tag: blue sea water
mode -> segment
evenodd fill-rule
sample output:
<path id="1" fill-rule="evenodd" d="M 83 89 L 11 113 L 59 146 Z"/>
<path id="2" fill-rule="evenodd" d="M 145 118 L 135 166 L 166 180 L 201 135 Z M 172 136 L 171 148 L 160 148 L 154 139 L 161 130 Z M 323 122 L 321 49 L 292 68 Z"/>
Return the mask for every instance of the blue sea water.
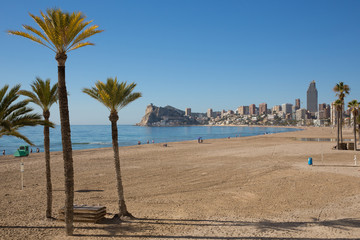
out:
<path id="1" fill-rule="evenodd" d="M 242 137 L 275 133 L 294 131 L 298 131 L 300 129 L 261 127 L 243 127 L 221 126 L 192 126 L 170 127 L 144 127 L 128 125 L 118 125 L 119 138 L 119 146 L 128 146 L 135 145 L 140 141 L 143 145 L 148 141 L 157 143 L 174 142 L 191 140 L 195 140 L 199 137 L 205 139 L 212 139 L 232 137 Z M 73 150 L 109 147 L 112 147 L 111 129 L 111 125 L 71 125 L 71 133 Z M 25 127 L 19 131 L 29 138 L 35 145 L 31 147 L 34 152 L 37 147 L 43 152 L 43 126 L 36 126 L 34 127 Z M 6 154 L 13 154 L 17 149 L 19 145 L 26 144 L 23 140 L 10 136 L 3 136 L 0 140 L 0 150 L 6 150 Z M 54 129 L 50 129 L 50 151 L 62 151 L 61 136 L 60 126 L 56 126 Z"/>

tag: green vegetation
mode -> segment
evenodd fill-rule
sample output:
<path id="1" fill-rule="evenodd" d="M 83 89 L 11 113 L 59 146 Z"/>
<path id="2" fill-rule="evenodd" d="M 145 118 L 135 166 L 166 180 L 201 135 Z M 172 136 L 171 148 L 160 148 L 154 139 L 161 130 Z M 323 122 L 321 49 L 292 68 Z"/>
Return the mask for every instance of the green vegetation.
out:
<path id="1" fill-rule="evenodd" d="M 29 139 L 18 131 L 22 127 L 28 126 L 43 125 L 45 121 L 41 120 L 41 115 L 32 113 L 33 109 L 27 106 L 28 102 L 26 101 L 22 101 L 15 103 L 19 96 L 18 92 L 20 88 L 20 85 L 16 85 L 8 91 L 9 87 L 10 86 L 6 85 L 0 89 L 0 138 L 5 135 L 9 136 L 13 136 L 21 139 L 31 145 L 34 145 Z"/>
<path id="2" fill-rule="evenodd" d="M 354 139 L 354 151 L 358 150 L 357 149 L 356 142 L 356 125 L 357 127 L 356 120 L 359 113 L 359 102 L 357 100 L 353 100 L 347 104 L 353 116 L 353 123 Z"/>
<path id="3" fill-rule="evenodd" d="M 39 78 L 35 78 L 37 79 L 31 84 L 32 91 L 20 90 L 18 93 L 25 96 L 29 98 L 25 101 L 31 102 L 39 106 L 43 111 L 43 116 L 46 123 L 53 125 L 49 120 L 50 116 L 50 109 L 53 104 L 57 102 L 58 98 L 58 92 L 57 84 L 54 84 L 51 88 L 50 83 L 50 78 L 45 81 Z M 47 205 L 46 214 L 46 218 L 52 218 L 52 187 L 51 178 L 50 155 L 50 140 L 49 125 L 44 125 L 44 143 L 45 159 L 46 175 Z"/>
<path id="4" fill-rule="evenodd" d="M 40 11 L 41 16 L 30 15 L 35 22 L 42 31 L 40 31 L 28 25 L 22 25 L 27 32 L 19 31 L 8 31 L 9 34 L 16 35 L 27 38 L 50 49 L 56 54 L 55 58 L 58 63 L 58 92 L 60 115 L 64 166 L 65 180 L 65 192 L 66 196 L 65 203 L 65 211 L 66 233 L 69 236 L 73 235 L 73 214 L 74 192 L 74 175 L 69 115 L 67 92 L 65 78 L 65 63 L 67 59 L 67 53 L 73 50 L 89 45 L 94 45 L 93 43 L 86 41 L 87 38 L 103 31 L 97 30 L 98 26 L 87 26 L 93 21 L 85 21 L 86 17 L 80 12 L 74 12 L 72 13 L 64 12 L 60 9 L 49 9 L 44 13 Z"/>
<path id="5" fill-rule="evenodd" d="M 119 118 L 118 111 L 125 107 L 130 103 L 141 97 L 141 93 L 133 91 L 137 84 L 134 83 L 128 84 L 125 82 L 118 83 L 116 76 L 115 79 L 108 78 L 106 83 L 99 81 L 95 83 L 95 87 L 89 88 L 84 88 L 83 92 L 87 94 L 101 103 L 110 110 L 110 114 L 109 119 L 111 123 L 112 135 L 112 142 L 114 154 L 114 161 L 116 173 L 117 185 L 118 196 L 119 212 L 119 217 L 127 216 L 132 217 L 132 215 L 128 212 L 126 207 L 123 189 L 121 174 L 119 153 L 118 140 L 118 133 L 117 122 Z"/>

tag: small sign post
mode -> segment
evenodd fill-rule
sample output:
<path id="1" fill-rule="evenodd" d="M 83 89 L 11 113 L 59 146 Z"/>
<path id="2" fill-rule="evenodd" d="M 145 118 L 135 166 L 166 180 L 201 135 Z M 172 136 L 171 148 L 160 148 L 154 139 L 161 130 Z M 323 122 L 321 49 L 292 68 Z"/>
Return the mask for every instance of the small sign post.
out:
<path id="1" fill-rule="evenodd" d="M 23 175 L 24 171 L 24 164 L 21 160 L 20 166 L 21 178 L 21 190 L 23 190 L 24 183 L 24 179 Z"/>

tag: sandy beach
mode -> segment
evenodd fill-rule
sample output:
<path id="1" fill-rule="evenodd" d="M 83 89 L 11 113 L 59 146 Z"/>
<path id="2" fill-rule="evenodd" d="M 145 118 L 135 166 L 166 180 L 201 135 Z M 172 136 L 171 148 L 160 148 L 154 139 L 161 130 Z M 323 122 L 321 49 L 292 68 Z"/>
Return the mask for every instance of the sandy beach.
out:
<path id="1" fill-rule="evenodd" d="M 96 224 L 88 223 L 75 223 L 74 237 L 65 237 L 64 222 L 59 220 L 45 221 L 46 196 L 45 187 L 45 168 L 43 153 L 33 154 L 23 159 L 25 166 L 23 191 L 20 182 L 20 159 L 12 156 L 0 156 L 1 182 L 0 239 L 107 239 L 111 238 L 132 239 L 322 239 L 351 239 L 360 238 L 360 151 L 357 152 L 358 166 L 354 165 L 354 151 L 348 150 L 337 151 L 332 149 L 336 142 L 299 141 L 300 138 L 336 138 L 336 128 L 307 128 L 303 131 L 249 137 L 211 140 L 205 139 L 201 145 L 194 141 L 171 143 L 166 148 L 159 144 L 152 144 L 120 148 L 123 181 L 128 209 L 136 218 L 120 222 L 110 220 L 117 211 L 117 198 L 112 148 L 73 151 L 75 174 L 75 204 L 104 205 L 107 209 L 106 219 Z M 64 185 L 62 152 L 51 152 L 53 192 L 53 214 L 57 219 L 59 210 L 64 204 Z M 354 138 L 351 129 L 344 129 L 344 138 Z M 306 164 L 309 157 L 313 158 L 313 167 Z"/>

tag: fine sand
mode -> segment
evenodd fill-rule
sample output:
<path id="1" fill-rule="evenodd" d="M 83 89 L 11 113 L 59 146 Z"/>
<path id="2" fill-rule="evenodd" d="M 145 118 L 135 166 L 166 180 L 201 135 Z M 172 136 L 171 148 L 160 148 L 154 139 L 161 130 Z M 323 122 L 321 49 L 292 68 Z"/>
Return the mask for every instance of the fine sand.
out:
<path id="1" fill-rule="evenodd" d="M 317 138 L 336 137 L 336 129 L 328 128 L 308 128 L 303 131 L 239 138 L 210 140 L 206 139 L 199 145 L 196 140 L 186 142 L 168 143 L 168 147 L 163 147 L 161 143 L 120 148 L 120 154 L 125 197 L 128 209 L 136 218 L 119 222 L 110 219 L 117 213 L 117 197 L 112 148 L 73 151 L 75 174 L 75 204 L 104 205 L 107 209 L 106 219 L 97 224 L 87 223 L 75 223 L 74 237 L 65 237 L 64 222 L 59 220 L 45 221 L 46 203 L 44 153 L 33 153 L 29 157 L 20 159 L 12 156 L 0 156 L 0 201 L 0 239 L 108 239 L 112 238 L 133 239 L 331 239 L 360 239 L 360 151 L 358 152 L 359 166 L 354 166 L 354 156 L 356 152 L 348 150 L 337 151 L 331 149 L 337 142 L 310 142 L 300 141 L 296 138 Z M 64 185 L 62 152 L 51 152 L 53 193 L 53 216 L 58 219 L 58 209 L 64 205 Z M 20 176 L 20 160 L 25 161 L 24 188 L 21 191 Z M 353 138 L 351 130 L 345 129 L 345 138 Z M 307 166 L 309 156 L 313 158 L 314 166 Z"/>

